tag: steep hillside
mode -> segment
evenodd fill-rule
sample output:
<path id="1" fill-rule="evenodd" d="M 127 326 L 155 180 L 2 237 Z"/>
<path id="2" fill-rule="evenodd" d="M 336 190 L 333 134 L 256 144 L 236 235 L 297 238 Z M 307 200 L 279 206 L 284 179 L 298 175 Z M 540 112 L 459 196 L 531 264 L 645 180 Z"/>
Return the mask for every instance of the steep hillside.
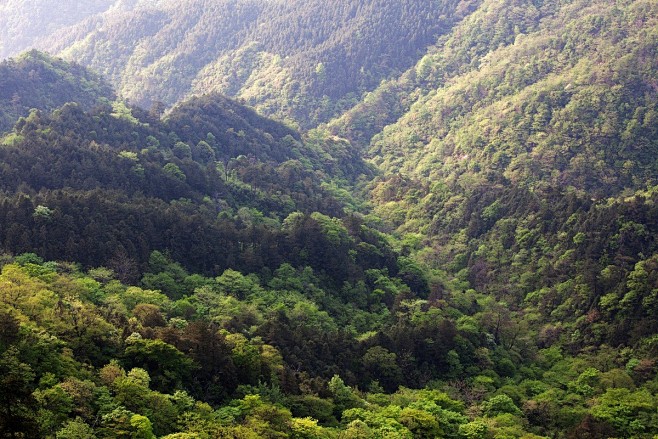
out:
<path id="1" fill-rule="evenodd" d="M 329 119 L 357 102 L 363 92 L 375 88 L 382 80 L 396 75 L 416 63 L 438 36 L 449 30 L 453 24 L 471 11 L 475 3 L 448 0 L 437 3 L 422 1 L 401 2 L 343 0 L 331 3 L 320 1 L 221 1 L 188 0 L 140 4 L 132 11 L 114 10 L 98 16 L 42 42 L 41 47 L 89 66 L 110 78 L 121 95 L 133 102 L 148 106 L 154 100 L 172 104 L 190 93 L 199 94 L 215 91 L 243 99 L 262 113 L 293 121 L 307 127 Z"/>
<path id="2" fill-rule="evenodd" d="M 39 38 L 47 37 L 62 28 L 73 25 L 92 15 L 105 11 L 114 5 L 128 3 L 124 1 L 110 0 L 87 0 L 83 2 L 68 0 L 5 0 L 0 5 L 0 59 L 16 55 L 23 51 L 30 49 Z"/>
<path id="3" fill-rule="evenodd" d="M 382 173 L 368 189 L 376 212 L 402 235 L 419 236 L 419 258 L 463 282 L 463 286 L 490 293 L 508 303 L 526 307 L 539 302 L 543 320 L 561 325 L 569 320 L 581 334 L 592 329 L 584 316 L 610 309 L 608 301 L 629 291 L 627 282 L 637 264 L 644 265 L 658 249 L 653 242 L 655 223 L 649 219 L 658 168 L 656 117 L 658 109 L 658 28 L 656 4 L 642 0 L 614 5 L 603 2 L 544 3 L 530 6 L 513 2 L 486 2 L 442 40 L 440 45 L 397 81 L 388 81 L 328 128 L 364 149 Z M 598 342 L 620 343 L 618 338 L 598 328 Z M 641 319 L 628 325 L 652 332 L 653 322 Z M 631 335 L 625 328 L 616 334 Z"/>
<path id="4" fill-rule="evenodd" d="M 655 127 L 657 64 L 655 55 L 658 45 L 654 3 L 634 2 L 624 7 L 582 2 L 552 10 L 547 5 L 537 30 L 526 35 L 518 34 L 513 43 L 493 50 L 477 61 L 477 67 L 467 72 L 451 76 L 445 84 L 420 98 L 397 123 L 386 128 L 372 143 L 372 154 L 380 157 L 383 170 L 410 173 L 452 183 L 469 176 L 477 180 L 491 179 L 488 175 L 500 176 L 510 183 L 538 188 L 542 186 L 573 186 L 598 198 L 616 194 L 624 188 L 640 188 L 656 174 L 655 147 L 656 134 Z"/>
<path id="5" fill-rule="evenodd" d="M 62 258 L 88 265 L 119 263 L 122 256 L 133 264 L 133 270 L 140 270 L 153 249 L 163 250 L 196 272 L 211 272 L 228 267 L 275 267 L 288 257 L 282 247 L 276 248 L 281 221 L 294 212 L 314 212 L 342 216 L 351 199 L 340 186 L 370 171 L 344 142 L 319 135 L 304 136 L 227 98 L 210 95 L 179 104 L 162 121 L 156 109 L 149 112 L 114 101 L 98 98 L 95 77 L 85 70 L 33 52 L 17 60 L 3 63 L 5 88 L 41 110 L 34 109 L 16 121 L 14 128 L 0 139 L 2 206 L 0 242 L 6 252 L 34 251 L 47 258 Z M 12 102 L 5 100 L 9 120 L 14 108 Z M 75 99 L 50 113 L 47 108 Z"/>
<path id="6" fill-rule="evenodd" d="M 395 122 L 407 112 L 412 104 L 422 97 L 449 84 L 449 81 L 464 74 L 478 69 L 485 58 L 492 57 L 491 53 L 497 49 L 514 44 L 517 36 L 536 33 L 542 19 L 552 16 L 559 9 L 559 5 L 548 2 L 534 2 L 530 4 L 514 1 L 507 2 L 482 2 L 474 12 L 466 17 L 428 49 L 428 53 L 414 66 L 397 77 L 384 82 L 375 90 L 330 124 L 333 129 L 361 147 L 367 147 L 372 137 L 386 126 Z"/>
<path id="7" fill-rule="evenodd" d="M 114 93 L 111 87 L 97 75 L 76 64 L 71 64 L 35 51 L 31 51 L 16 58 L 7 60 L 0 63 L 0 133 L 11 128 L 20 116 L 27 116 L 30 109 L 52 110 L 68 102 L 76 102 L 84 108 L 89 109 L 97 105 L 107 103 L 114 98 Z"/>

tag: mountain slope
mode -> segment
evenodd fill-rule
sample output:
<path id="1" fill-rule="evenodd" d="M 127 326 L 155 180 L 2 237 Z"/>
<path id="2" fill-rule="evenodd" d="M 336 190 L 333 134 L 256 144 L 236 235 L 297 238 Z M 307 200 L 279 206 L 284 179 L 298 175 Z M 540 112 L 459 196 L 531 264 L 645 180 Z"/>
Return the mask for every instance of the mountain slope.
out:
<path id="1" fill-rule="evenodd" d="M 11 131 L 0 137 L 2 205 L 0 241 L 5 252 L 34 251 L 47 258 L 64 258 L 92 266 L 129 259 L 135 270 L 145 264 L 152 249 L 165 251 L 194 271 L 212 272 L 227 266 L 255 269 L 265 264 L 277 267 L 288 250 L 276 249 L 282 220 L 294 212 L 342 215 L 349 199 L 339 187 L 371 171 L 344 142 L 319 136 L 303 137 L 297 132 L 225 97 L 209 95 L 179 104 L 162 120 L 156 108 L 149 112 L 114 101 L 110 89 L 82 67 L 70 65 L 34 51 L 16 60 L 2 63 L 4 90 L 14 93 L 14 101 L 3 99 L 6 120 L 11 121 L 19 101 L 34 107 L 27 116 L 18 118 Z"/>
<path id="2" fill-rule="evenodd" d="M 263 113 L 295 121 L 306 127 L 325 121 L 358 100 L 363 92 L 374 88 L 383 80 L 405 70 L 416 62 L 436 39 L 473 8 L 474 4 L 449 0 L 434 4 L 422 1 L 395 3 L 373 0 L 367 2 L 348 0 L 330 4 L 321 1 L 265 2 L 249 0 L 212 2 L 201 0 L 187 0 L 183 2 L 166 1 L 155 4 L 141 4 L 131 11 L 112 11 L 98 16 L 42 42 L 41 47 L 89 66 L 107 76 L 125 98 L 147 106 L 156 99 L 171 105 L 190 93 L 200 94 L 215 91 L 244 99 Z"/>
<path id="3" fill-rule="evenodd" d="M 575 345 L 607 343 L 632 343 L 654 327 L 650 316 L 624 326 L 611 309 L 619 310 L 637 263 L 644 267 L 658 250 L 652 238 L 656 231 L 654 221 L 650 220 L 657 167 L 658 60 L 658 11 L 654 2 L 636 1 L 621 5 L 604 2 L 539 3 L 532 5 L 511 2 L 486 2 L 445 37 L 435 50 L 395 81 L 385 83 L 329 127 L 333 133 L 347 137 L 370 157 L 381 173 L 368 188 L 375 212 L 388 221 L 392 228 L 415 243 L 418 259 L 446 273 L 460 285 L 490 294 L 526 312 L 540 312 L 542 324 L 578 332 Z M 605 312 L 610 322 L 595 320 Z"/>
<path id="4" fill-rule="evenodd" d="M 67 0 L 5 0 L 0 5 L 0 59 L 16 55 L 32 47 L 37 40 L 50 35 L 60 29 L 77 23 L 92 15 L 108 10 L 114 4 L 122 4 L 127 2 L 112 0 L 88 0 L 83 2 Z"/>
<path id="5" fill-rule="evenodd" d="M 68 102 L 75 102 L 87 109 L 114 100 L 114 93 L 111 87 L 97 75 L 76 64 L 71 64 L 35 51 L 31 51 L 15 59 L 10 59 L 0 63 L 0 132 L 8 130 L 20 116 L 27 116 L 30 109 L 52 110 Z"/>
<path id="6" fill-rule="evenodd" d="M 384 166 L 390 171 L 409 171 L 435 179 L 454 181 L 464 174 L 484 177 L 487 172 L 502 175 L 512 183 L 527 184 L 571 185 L 598 197 L 615 194 L 625 187 L 638 189 L 655 174 L 653 116 L 656 109 L 656 26 L 653 3 L 636 2 L 623 8 L 615 6 L 593 5 L 588 2 L 564 7 L 542 21 L 536 32 L 517 37 L 514 44 L 493 51 L 480 60 L 477 69 L 452 77 L 447 84 L 421 98 L 396 124 L 386 128 L 381 137 L 374 140 L 372 152 L 388 160 L 403 153 L 407 160 L 400 167 L 393 162 Z M 481 170 L 472 169 L 475 162 Z"/>

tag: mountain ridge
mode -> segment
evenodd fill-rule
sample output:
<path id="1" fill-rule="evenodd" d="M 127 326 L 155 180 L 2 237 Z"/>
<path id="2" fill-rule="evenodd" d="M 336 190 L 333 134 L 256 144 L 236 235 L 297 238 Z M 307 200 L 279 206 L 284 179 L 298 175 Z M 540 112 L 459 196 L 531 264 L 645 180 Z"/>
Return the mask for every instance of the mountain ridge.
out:
<path id="1" fill-rule="evenodd" d="M 14 59 L 10 59 L 0 63 L 0 132 L 8 130 L 20 116 L 27 116 L 31 108 L 50 111 L 70 101 L 75 101 L 85 108 L 90 109 L 97 105 L 107 104 L 116 97 L 110 85 L 97 75 L 76 64 L 67 63 L 34 50 Z"/>
<path id="2" fill-rule="evenodd" d="M 160 100 L 170 105 L 185 95 L 213 90 L 241 98 L 264 113 L 300 123 L 306 128 L 327 120 L 380 81 L 411 65 L 422 51 L 461 16 L 473 8 L 469 3 L 448 1 L 435 8 L 423 2 L 395 4 L 373 0 L 365 4 L 347 0 L 331 7 L 319 1 L 296 4 L 248 1 L 211 3 L 190 0 L 186 3 L 164 3 L 160 6 L 141 7 L 118 14 L 107 13 L 90 19 L 79 27 L 60 32 L 52 43 L 43 40 L 40 47 L 85 64 L 106 75 L 125 98 L 146 106 L 153 100 Z M 280 85 L 272 88 L 263 83 L 265 77 L 280 75 Z M 244 59 L 245 64 L 217 76 L 228 68 L 226 63 Z M 240 53 L 254 51 L 258 62 L 251 62 Z M 240 69 L 247 71 L 235 78 L 231 72 Z M 110 54 L 112 66 L 106 66 Z M 390 29 L 401 29 L 398 35 Z"/>
<path id="3" fill-rule="evenodd" d="M 123 2 L 114 0 L 90 0 L 83 2 L 43 0 L 7 0 L 0 5 L 0 59 L 17 55 L 22 52 L 33 47 L 39 39 L 51 35 L 60 29 L 76 24 L 88 17 L 104 11 Z"/>

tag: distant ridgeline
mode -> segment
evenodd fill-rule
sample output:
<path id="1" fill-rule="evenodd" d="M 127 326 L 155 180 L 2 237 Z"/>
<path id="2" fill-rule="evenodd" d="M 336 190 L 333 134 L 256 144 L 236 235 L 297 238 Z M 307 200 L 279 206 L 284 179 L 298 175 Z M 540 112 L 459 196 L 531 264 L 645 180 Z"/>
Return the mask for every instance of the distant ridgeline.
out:
<path id="1" fill-rule="evenodd" d="M 83 108 L 88 109 L 101 104 L 107 104 L 116 97 L 111 87 L 97 75 L 78 65 L 68 63 L 36 51 L 32 51 L 15 58 L 0 62 L 0 133 L 9 130 L 20 116 L 27 116 L 30 109 L 35 108 L 50 111 L 68 102 L 76 102 Z"/>
<path id="2" fill-rule="evenodd" d="M 116 8 L 56 33 L 40 42 L 39 47 L 90 67 L 108 77 L 123 97 L 147 107 L 155 100 L 170 105 L 191 93 L 201 94 L 213 91 L 242 99 L 265 114 L 292 121 L 308 128 L 338 115 L 359 101 L 363 92 L 375 89 L 383 79 L 391 78 L 415 64 L 436 40 L 476 6 L 477 2 L 461 2 L 454 0 L 435 2 L 420 0 L 393 2 L 382 0 L 344 0 L 333 2 L 318 0 L 272 1 L 246 0 L 191 0 L 144 2 L 129 10 Z"/>
<path id="3" fill-rule="evenodd" d="M 83 21 L 85 18 L 107 10 L 111 7 L 118 8 L 124 8 L 130 3 L 135 1 L 127 0 L 3 0 L 0 4 L 0 59 L 16 55 L 33 47 L 36 41 L 50 35 L 60 29 Z"/>

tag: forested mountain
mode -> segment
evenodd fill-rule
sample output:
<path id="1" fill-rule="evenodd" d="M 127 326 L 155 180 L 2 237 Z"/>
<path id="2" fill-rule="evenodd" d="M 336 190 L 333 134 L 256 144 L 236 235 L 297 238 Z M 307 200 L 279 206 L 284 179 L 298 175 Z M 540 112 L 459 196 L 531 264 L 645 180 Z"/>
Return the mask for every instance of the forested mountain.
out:
<path id="1" fill-rule="evenodd" d="M 48 36 L 62 28 L 73 25 L 92 15 L 108 10 L 111 6 L 118 7 L 130 2 L 122 0 L 87 0 L 83 1 L 63 0 L 4 0 L 0 5 L 0 59 L 15 55 L 32 47 L 37 40 Z"/>
<path id="2" fill-rule="evenodd" d="M 101 104 L 107 104 L 116 97 L 111 87 L 97 75 L 78 65 L 68 63 L 36 51 L 31 51 L 15 59 L 6 60 L 0 63 L 0 133 L 9 130 L 20 116 L 27 116 L 31 109 L 40 109 L 50 111 L 68 102 L 75 102 L 84 108 L 89 109 Z"/>
<path id="3" fill-rule="evenodd" d="M 149 103 L 147 111 L 102 92 L 81 103 L 56 100 L 61 85 L 40 87 L 37 106 L 0 138 L 0 382 L 0 435 L 64 438 L 436 438 L 652 438 L 658 435 L 658 185 L 658 6 L 651 0 L 606 1 L 356 2 L 211 1 L 139 2 L 91 18 L 58 34 L 60 53 L 97 68 L 120 86 L 119 97 Z M 69 100 L 101 83 L 84 70 L 33 52 L 26 58 L 40 60 L 72 84 Z M 21 78 L 20 59 L 3 64 L 8 77 Z M 284 126 L 258 113 L 293 121 Z M 290 128 L 295 123 L 312 128 L 302 132 Z M 5 99 L 0 107 L 15 120 Z"/>
<path id="4" fill-rule="evenodd" d="M 116 86 L 121 95 L 132 102 L 147 106 L 154 100 L 172 104 L 190 93 L 199 94 L 215 91 L 243 99 L 263 113 L 290 120 L 308 127 L 335 116 L 358 101 L 363 92 L 375 88 L 382 79 L 392 77 L 412 66 L 435 40 L 474 7 L 471 3 L 448 0 L 437 2 L 421 0 L 394 2 L 380 0 L 327 2 L 318 0 L 272 1 L 247 0 L 229 1 L 184 0 L 177 1 L 143 2 L 131 11 L 115 9 L 97 16 L 42 41 L 40 47 L 88 66 L 108 77 Z"/>
<path id="5" fill-rule="evenodd" d="M 623 279 L 655 253 L 652 236 L 656 233 L 649 212 L 658 163 L 656 120 L 658 97 L 657 78 L 658 22 L 655 2 L 634 1 L 623 5 L 587 1 L 564 4 L 548 3 L 528 6 L 520 3 L 487 2 L 446 36 L 440 45 L 398 80 L 384 84 L 352 110 L 331 124 L 332 130 L 364 148 L 383 173 L 370 187 L 376 212 L 403 233 L 420 233 L 425 238 L 422 258 L 432 266 L 446 268 L 473 287 L 520 306 L 541 299 L 554 321 L 564 323 L 565 314 L 574 319 L 600 310 L 602 297 L 614 290 L 623 296 Z M 614 287 L 603 279 L 611 271 L 617 272 Z M 636 324 L 648 328 L 646 320 Z"/>
<path id="6" fill-rule="evenodd" d="M 69 103 L 50 114 L 37 110 L 18 120 L 13 130 L 0 140 L 1 184 L 4 191 L 0 238 L 6 251 L 14 252 L 35 251 L 47 258 L 73 260 L 88 266 L 111 264 L 116 255 L 129 255 L 135 270 L 145 264 L 152 249 L 165 251 L 195 272 L 212 273 L 230 266 L 260 268 L 285 259 L 276 248 L 278 236 L 269 236 L 269 230 L 295 211 L 343 215 L 343 206 L 330 193 L 338 187 L 331 184 L 327 172 L 344 177 L 339 166 L 347 162 L 346 172 L 367 171 L 366 167 L 330 140 L 309 139 L 306 143 L 296 131 L 258 116 L 253 111 L 220 97 L 206 97 L 177 106 L 163 122 L 156 115 L 116 102 L 85 112 L 77 103 Z"/>

